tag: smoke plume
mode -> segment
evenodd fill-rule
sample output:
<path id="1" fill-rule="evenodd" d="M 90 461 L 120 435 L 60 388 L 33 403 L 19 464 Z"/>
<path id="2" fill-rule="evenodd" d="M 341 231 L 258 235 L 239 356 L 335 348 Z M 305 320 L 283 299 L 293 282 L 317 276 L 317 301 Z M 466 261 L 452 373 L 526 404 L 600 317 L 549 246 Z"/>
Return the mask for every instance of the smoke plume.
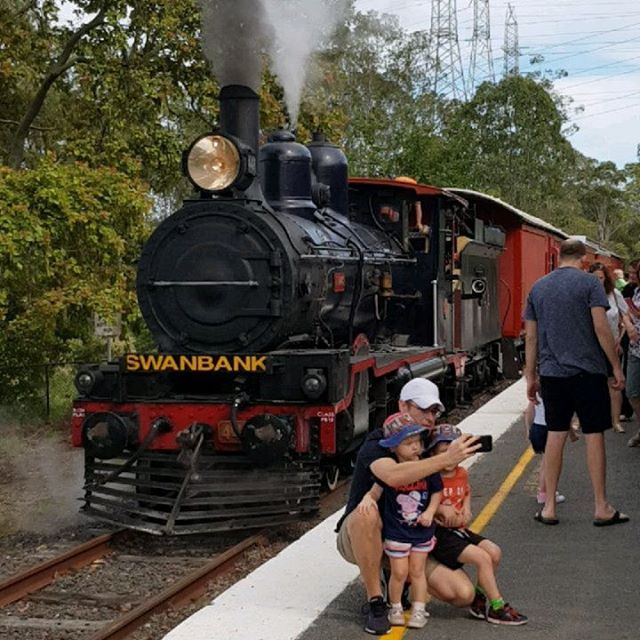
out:
<path id="1" fill-rule="evenodd" d="M 309 59 L 311 55 L 344 19 L 349 0 L 234 0 L 200 0 L 203 20 L 203 48 L 221 85 L 242 84 L 258 90 L 260 85 L 263 55 L 268 54 L 272 62 L 273 69 L 282 84 L 292 126 L 296 122 Z"/>

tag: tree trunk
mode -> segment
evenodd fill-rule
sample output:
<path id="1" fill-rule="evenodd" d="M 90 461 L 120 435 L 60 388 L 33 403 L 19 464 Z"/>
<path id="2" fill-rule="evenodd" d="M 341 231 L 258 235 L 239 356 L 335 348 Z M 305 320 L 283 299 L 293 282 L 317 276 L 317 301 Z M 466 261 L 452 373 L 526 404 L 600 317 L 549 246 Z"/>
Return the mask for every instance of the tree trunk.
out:
<path id="1" fill-rule="evenodd" d="M 57 60 L 51 64 L 36 93 L 28 107 L 15 132 L 9 149 L 8 164 L 12 169 L 19 169 L 24 158 L 25 147 L 28 136 L 34 122 L 41 110 L 49 90 L 55 81 L 70 68 L 79 62 L 85 62 L 86 59 L 78 57 L 70 59 L 74 49 L 83 36 L 104 22 L 106 8 L 103 7 L 90 22 L 83 25 L 71 35 L 64 48 Z"/>

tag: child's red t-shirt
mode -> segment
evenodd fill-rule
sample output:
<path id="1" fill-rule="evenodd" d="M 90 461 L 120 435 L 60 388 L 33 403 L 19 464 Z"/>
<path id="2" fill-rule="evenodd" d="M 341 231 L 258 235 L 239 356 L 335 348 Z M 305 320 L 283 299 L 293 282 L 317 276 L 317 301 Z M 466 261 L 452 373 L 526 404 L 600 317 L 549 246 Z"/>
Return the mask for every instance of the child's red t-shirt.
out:
<path id="1" fill-rule="evenodd" d="M 441 504 L 451 506 L 457 511 L 462 512 L 465 497 L 470 494 L 470 488 L 467 471 L 463 468 L 458 466 L 455 471 L 454 475 L 450 477 L 446 477 L 442 476 L 443 488 L 442 493 Z"/>

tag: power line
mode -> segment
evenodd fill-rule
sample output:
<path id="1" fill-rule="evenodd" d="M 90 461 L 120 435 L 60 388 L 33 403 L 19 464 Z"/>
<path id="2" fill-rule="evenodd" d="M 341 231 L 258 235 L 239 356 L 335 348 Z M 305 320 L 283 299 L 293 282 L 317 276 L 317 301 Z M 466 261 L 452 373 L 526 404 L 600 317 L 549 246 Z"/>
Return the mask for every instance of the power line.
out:
<path id="1" fill-rule="evenodd" d="M 593 117 L 604 115 L 611 113 L 622 111 L 636 107 L 640 107 L 640 102 L 637 102 L 626 106 L 595 113 L 583 115 L 572 119 L 575 121 L 579 121 Z"/>

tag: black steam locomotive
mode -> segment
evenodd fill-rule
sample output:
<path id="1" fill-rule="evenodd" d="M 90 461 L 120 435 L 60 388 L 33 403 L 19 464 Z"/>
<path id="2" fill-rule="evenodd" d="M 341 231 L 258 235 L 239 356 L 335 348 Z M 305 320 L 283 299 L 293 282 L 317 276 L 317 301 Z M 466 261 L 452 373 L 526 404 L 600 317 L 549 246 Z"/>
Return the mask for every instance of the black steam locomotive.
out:
<path id="1" fill-rule="evenodd" d="M 252 89 L 227 85 L 220 94 L 220 131 L 198 138 L 184 156 L 183 167 L 198 193 L 158 226 L 146 243 L 139 261 L 137 291 L 141 312 L 159 346 L 158 354 L 127 354 L 118 361 L 83 367 L 75 377 L 79 395 L 74 405 L 73 440 L 86 451 L 85 512 L 96 517 L 156 533 L 191 533 L 278 524 L 317 511 L 322 474 L 331 487 L 369 429 L 392 410 L 399 386 L 415 375 L 439 380 L 451 405 L 466 384 L 481 384 L 497 374 L 500 362 L 497 261 L 506 240 L 502 230 L 477 218 L 462 196 L 408 180 L 349 180 L 345 154 L 318 135 L 305 147 L 289 131 L 277 131 L 259 148 L 259 101 Z"/>

